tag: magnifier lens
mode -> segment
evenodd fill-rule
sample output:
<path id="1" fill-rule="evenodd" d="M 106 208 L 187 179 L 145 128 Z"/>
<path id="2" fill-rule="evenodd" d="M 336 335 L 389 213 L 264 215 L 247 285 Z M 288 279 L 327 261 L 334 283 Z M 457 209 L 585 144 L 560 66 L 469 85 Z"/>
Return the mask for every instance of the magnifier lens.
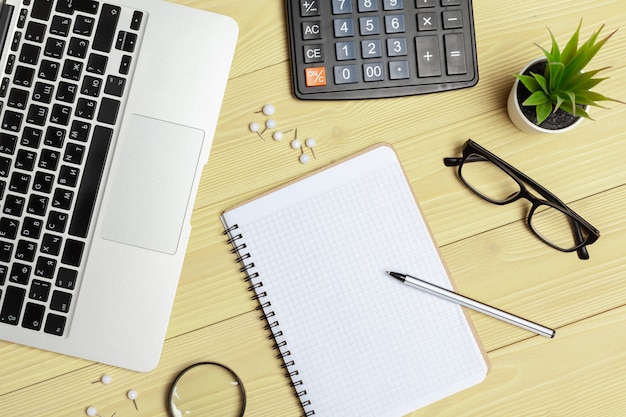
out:
<path id="1" fill-rule="evenodd" d="M 191 366 L 181 372 L 172 385 L 170 391 L 170 413 L 172 417 L 218 416 L 223 417 L 239 417 L 244 415 L 245 405 L 245 393 L 242 383 L 235 373 L 225 366 L 210 362 L 203 362 Z"/>

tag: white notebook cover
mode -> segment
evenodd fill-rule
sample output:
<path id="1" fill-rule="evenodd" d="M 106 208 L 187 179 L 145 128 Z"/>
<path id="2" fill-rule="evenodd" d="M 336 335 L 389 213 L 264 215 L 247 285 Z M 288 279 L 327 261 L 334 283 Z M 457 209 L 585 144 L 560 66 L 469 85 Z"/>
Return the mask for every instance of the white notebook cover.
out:
<path id="1" fill-rule="evenodd" d="M 380 145 L 225 212 L 222 220 L 268 320 L 306 415 L 357 417 L 398 417 L 481 382 L 488 372 L 487 360 L 461 307 L 404 285 L 385 273 L 389 270 L 411 274 L 452 290 L 452 285 L 394 150 L 390 146 Z"/>

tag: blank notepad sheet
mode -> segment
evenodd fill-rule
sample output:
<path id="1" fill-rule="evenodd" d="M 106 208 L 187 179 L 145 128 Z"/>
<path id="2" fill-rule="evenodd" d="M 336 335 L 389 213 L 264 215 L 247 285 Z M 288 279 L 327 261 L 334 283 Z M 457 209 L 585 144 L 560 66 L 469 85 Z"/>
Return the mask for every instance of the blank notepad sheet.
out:
<path id="1" fill-rule="evenodd" d="M 451 283 L 395 152 L 390 146 L 381 145 L 225 212 L 221 218 L 236 247 L 266 315 L 289 370 L 305 412 L 314 411 L 315 416 L 400 416 L 483 381 L 488 371 L 487 362 L 461 307 L 404 285 L 386 274 L 388 270 L 408 273 L 450 289 Z"/>

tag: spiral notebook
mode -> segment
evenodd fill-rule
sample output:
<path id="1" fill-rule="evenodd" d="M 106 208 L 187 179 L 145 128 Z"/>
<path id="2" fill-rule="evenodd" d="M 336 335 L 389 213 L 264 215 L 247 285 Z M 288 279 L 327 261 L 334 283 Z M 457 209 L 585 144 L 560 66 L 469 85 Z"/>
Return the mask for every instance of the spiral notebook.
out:
<path id="1" fill-rule="evenodd" d="M 450 280 L 394 150 L 390 145 L 379 145 L 223 213 L 222 221 L 246 279 L 259 302 L 291 383 L 302 405 L 304 416 L 398 417 L 481 382 L 488 372 L 488 362 L 468 320 L 461 307 L 406 286 L 386 274 L 387 270 L 404 271 L 452 289 Z"/>

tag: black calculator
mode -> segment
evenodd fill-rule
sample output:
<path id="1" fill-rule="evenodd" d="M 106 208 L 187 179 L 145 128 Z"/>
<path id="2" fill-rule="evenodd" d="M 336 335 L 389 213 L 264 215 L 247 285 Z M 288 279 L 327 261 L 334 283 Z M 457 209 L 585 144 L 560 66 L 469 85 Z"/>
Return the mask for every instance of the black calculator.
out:
<path id="1" fill-rule="evenodd" d="M 294 94 L 300 99 L 313 100 L 360 99 L 405 96 L 444 91 L 474 86 L 479 81 L 472 4 L 472 0 L 286 0 L 290 41 L 291 66 Z"/>

